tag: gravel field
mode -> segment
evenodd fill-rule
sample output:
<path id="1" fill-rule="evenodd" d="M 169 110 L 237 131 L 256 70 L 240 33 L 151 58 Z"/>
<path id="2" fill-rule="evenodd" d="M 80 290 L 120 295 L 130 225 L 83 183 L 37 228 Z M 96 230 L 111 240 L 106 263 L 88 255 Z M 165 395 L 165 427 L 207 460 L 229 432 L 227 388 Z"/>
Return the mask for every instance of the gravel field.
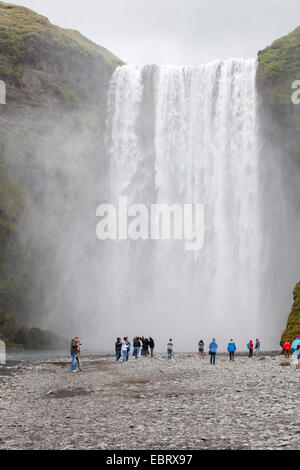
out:
<path id="1" fill-rule="evenodd" d="M 175 354 L 172 360 L 168 361 L 165 355 L 159 354 L 152 358 L 130 358 L 128 364 L 116 363 L 113 357 L 88 356 L 82 358 L 83 372 L 70 373 L 70 361 L 65 357 L 36 361 L 9 361 L 6 366 L 0 366 L 0 449 L 124 449 L 128 450 L 215 449 L 300 449 L 300 421 L 299 400 L 300 370 L 291 365 L 283 366 L 284 360 L 281 355 L 255 357 L 251 359 L 239 355 L 233 363 L 224 355 L 217 355 L 216 366 L 211 366 L 207 355 L 203 361 L 193 354 Z"/>

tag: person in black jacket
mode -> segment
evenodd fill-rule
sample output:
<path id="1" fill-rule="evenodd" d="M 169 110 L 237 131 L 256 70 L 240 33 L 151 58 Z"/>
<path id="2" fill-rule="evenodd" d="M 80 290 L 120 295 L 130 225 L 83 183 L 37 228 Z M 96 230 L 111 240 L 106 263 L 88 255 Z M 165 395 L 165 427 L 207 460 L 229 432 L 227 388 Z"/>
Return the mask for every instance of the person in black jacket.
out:
<path id="1" fill-rule="evenodd" d="M 149 337 L 149 345 L 150 349 L 151 357 L 153 357 L 153 354 L 155 345 L 154 341 L 152 337 Z"/>
<path id="2" fill-rule="evenodd" d="M 198 343 L 198 348 L 199 358 L 204 359 L 204 341 L 201 339 Z"/>
<path id="3" fill-rule="evenodd" d="M 138 359 L 141 343 L 139 337 L 134 337 L 133 342 L 133 354 L 136 359 Z"/>
<path id="4" fill-rule="evenodd" d="M 148 356 L 149 354 L 149 342 L 148 338 L 144 338 L 142 341 L 143 355 L 144 356 Z"/>
<path id="5" fill-rule="evenodd" d="M 140 338 L 141 344 L 141 348 L 140 355 L 143 356 L 144 348 L 144 343 L 145 339 L 142 335 Z"/>
<path id="6" fill-rule="evenodd" d="M 115 343 L 115 349 L 116 357 L 116 361 L 119 361 L 120 357 L 121 359 L 121 354 L 122 342 L 120 337 L 118 337 L 116 342 Z"/>

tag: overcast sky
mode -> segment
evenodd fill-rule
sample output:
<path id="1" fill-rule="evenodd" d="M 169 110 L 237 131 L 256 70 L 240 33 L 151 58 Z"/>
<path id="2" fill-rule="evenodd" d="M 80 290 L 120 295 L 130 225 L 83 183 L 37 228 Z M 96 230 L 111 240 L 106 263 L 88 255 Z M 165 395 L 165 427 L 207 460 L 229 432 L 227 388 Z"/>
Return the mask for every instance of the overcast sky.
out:
<path id="1" fill-rule="evenodd" d="M 195 64 L 223 58 L 236 57 L 255 57 L 258 50 L 263 48 L 274 40 L 288 33 L 300 24 L 300 0 L 79 0 L 21 0 L 9 2 L 28 7 L 45 16 L 53 23 L 62 27 L 76 29 L 93 41 L 107 48 L 128 63 L 187 64 Z"/>

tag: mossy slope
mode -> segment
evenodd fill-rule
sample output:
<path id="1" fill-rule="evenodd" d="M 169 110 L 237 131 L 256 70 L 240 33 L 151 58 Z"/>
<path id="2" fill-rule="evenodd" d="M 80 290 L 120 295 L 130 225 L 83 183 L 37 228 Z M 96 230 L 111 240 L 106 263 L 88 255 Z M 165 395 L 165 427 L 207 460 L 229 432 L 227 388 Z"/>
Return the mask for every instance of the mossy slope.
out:
<path id="1" fill-rule="evenodd" d="M 257 82 L 260 101 L 260 110 L 262 133 L 264 137 L 264 148 L 262 158 L 269 158 L 282 169 L 282 190 L 286 199 L 290 200 L 290 204 L 297 204 L 300 196 L 299 188 L 300 174 L 300 104 L 292 103 L 292 95 L 295 90 L 292 86 L 293 82 L 300 79 L 300 25 L 295 30 L 283 37 L 274 41 L 271 45 L 258 52 L 258 69 Z M 288 317 L 286 328 L 283 332 L 280 342 L 281 346 L 286 340 L 292 341 L 296 334 L 300 334 L 300 282 L 294 287 L 294 303 L 291 312 Z M 293 220 L 291 220 L 289 230 L 293 230 Z M 270 200 L 271 205 L 274 200 Z"/>
<path id="2" fill-rule="evenodd" d="M 263 50 L 258 52 L 259 78 L 262 82 L 263 94 L 263 99 L 265 103 L 274 104 L 291 104 L 291 96 L 293 91 L 292 86 L 293 81 L 300 80 L 300 25 L 294 31 L 283 37 L 274 41 L 271 45 L 267 47 Z"/>
<path id="3" fill-rule="evenodd" d="M 284 342 L 288 340 L 288 341 L 292 342 L 297 334 L 300 335 L 300 282 L 298 282 L 295 287 L 293 291 L 293 297 L 294 301 L 291 312 L 288 317 L 286 329 L 283 331 L 280 343 L 283 347 Z"/>
<path id="4" fill-rule="evenodd" d="M 115 67 L 121 64 L 122 61 L 104 48 L 95 44 L 86 38 L 77 31 L 60 28 L 51 24 L 46 17 L 39 15 L 27 8 L 6 3 L 0 1 L 0 73 L 4 79 L 16 79 L 21 75 L 24 64 L 41 65 L 40 59 L 44 54 L 44 61 L 47 62 L 48 56 L 55 54 L 57 58 L 68 49 L 70 53 L 74 52 L 78 55 L 92 56 L 94 58 L 100 58 L 109 66 Z"/>
<path id="5" fill-rule="evenodd" d="M 76 31 L 61 28 L 51 24 L 48 19 L 26 8 L 0 1 L 0 80 L 5 80 L 7 92 L 7 105 L 0 105 L 0 337 L 10 345 L 19 344 L 28 347 L 40 347 L 47 342 L 58 344 L 59 338 L 34 327 L 43 325 L 43 295 L 36 285 L 40 260 L 33 242 L 29 241 L 24 245 L 18 236 L 31 224 L 26 211 L 26 201 L 38 200 L 35 196 L 39 191 L 41 181 L 45 179 L 49 182 L 65 174 L 70 164 L 81 169 L 82 178 L 90 176 L 101 155 L 108 83 L 115 68 L 124 63 L 104 48 L 95 44 Z M 66 198 L 60 202 L 62 211 L 74 192 L 74 187 L 68 188 Z M 47 213 L 48 206 L 42 208 Z"/>
<path id="6" fill-rule="evenodd" d="M 4 80 L 7 84 L 8 106 L 12 97 L 14 101 L 22 102 L 26 100 L 36 106 L 48 100 L 49 107 L 55 99 L 63 105 L 72 109 L 93 101 L 102 106 L 105 85 L 109 79 L 113 70 L 124 63 L 103 47 L 97 45 L 76 31 L 62 28 L 51 24 L 48 19 L 28 9 L 23 7 L 0 2 L 0 80 Z"/>

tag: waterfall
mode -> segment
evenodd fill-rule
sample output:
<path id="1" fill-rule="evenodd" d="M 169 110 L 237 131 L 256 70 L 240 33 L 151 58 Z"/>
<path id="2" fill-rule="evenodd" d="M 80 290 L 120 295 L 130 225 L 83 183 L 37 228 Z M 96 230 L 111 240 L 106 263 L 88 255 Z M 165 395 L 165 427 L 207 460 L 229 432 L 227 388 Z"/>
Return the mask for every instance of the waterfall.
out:
<path id="1" fill-rule="evenodd" d="M 127 196 L 129 204 L 141 203 L 148 207 L 152 204 L 203 204 L 205 213 L 205 232 L 203 249 L 197 253 L 184 250 L 184 240 L 118 240 L 108 242 L 106 259 L 107 289 L 111 295 L 110 311 L 118 326 L 116 333 L 141 334 L 174 338 L 178 349 L 194 349 L 196 340 L 206 336 L 206 342 L 213 336 L 225 344 L 232 336 L 245 350 L 245 342 L 262 334 L 259 323 L 261 272 L 259 267 L 260 253 L 261 225 L 258 198 L 259 194 L 257 120 L 255 81 L 257 64 L 255 59 L 232 59 L 193 66 L 144 66 L 128 65 L 117 68 L 112 77 L 108 94 L 107 143 L 110 161 L 110 201 L 115 204 L 120 196 Z"/>

